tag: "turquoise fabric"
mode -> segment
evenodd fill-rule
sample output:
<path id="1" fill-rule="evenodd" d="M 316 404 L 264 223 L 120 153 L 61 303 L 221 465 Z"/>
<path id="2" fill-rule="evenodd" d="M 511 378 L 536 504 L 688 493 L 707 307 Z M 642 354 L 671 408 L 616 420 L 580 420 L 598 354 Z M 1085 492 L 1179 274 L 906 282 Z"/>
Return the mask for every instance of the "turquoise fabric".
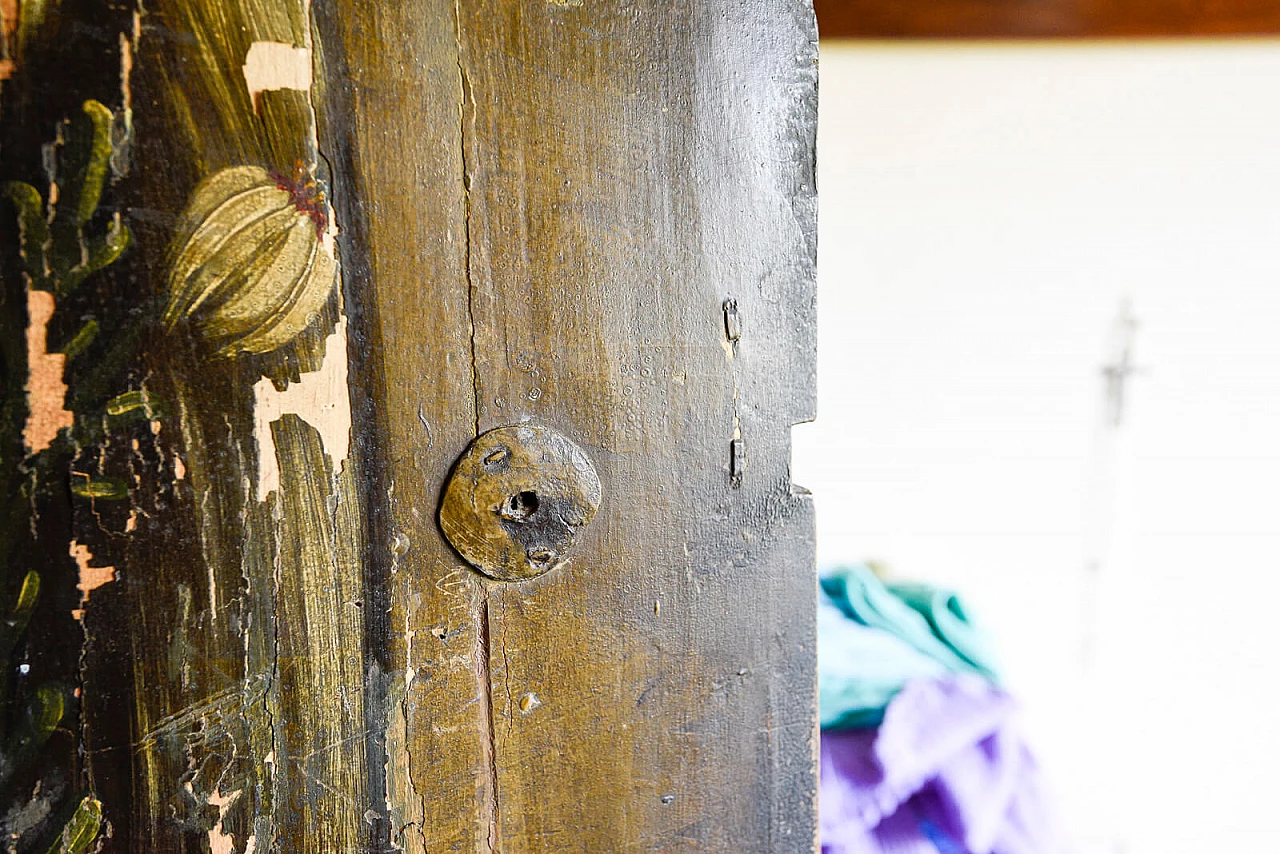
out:
<path id="1" fill-rule="evenodd" d="M 976 674 L 998 683 L 998 674 L 988 639 L 970 620 L 962 602 L 954 592 L 921 584 L 885 584 L 864 564 L 835 569 L 820 578 L 821 590 L 818 612 L 818 658 L 820 718 L 823 729 L 851 729 L 878 725 L 889 702 L 908 680 L 921 677 L 940 678 L 953 674 Z"/>
<path id="2" fill-rule="evenodd" d="M 885 586 L 892 594 L 926 619 L 935 636 L 972 667 L 977 672 L 997 684 L 999 680 L 993 647 L 989 637 L 972 622 L 961 600 L 955 592 L 920 583 L 891 583 Z"/>
<path id="3" fill-rule="evenodd" d="M 901 690 L 907 679 L 921 677 L 940 678 L 950 674 L 947 668 L 893 634 L 869 627 L 851 619 L 824 595 L 819 601 L 817 621 L 819 643 L 818 664 L 820 723 L 823 729 L 852 729 L 879 725 L 888 702 Z"/>

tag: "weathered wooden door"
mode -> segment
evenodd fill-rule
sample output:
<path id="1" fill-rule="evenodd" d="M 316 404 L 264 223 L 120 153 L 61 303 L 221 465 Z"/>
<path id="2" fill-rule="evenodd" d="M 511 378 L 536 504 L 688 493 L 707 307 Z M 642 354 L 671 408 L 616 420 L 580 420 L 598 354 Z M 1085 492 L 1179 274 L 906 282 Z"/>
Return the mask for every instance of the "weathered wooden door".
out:
<path id="1" fill-rule="evenodd" d="M 813 417 L 815 30 L 804 0 L 717 2 L 248 0 L 4 0 L 0 150 L 4 386 L 3 691 L 0 819 L 10 851 L 116 852 L 812 851 L 815 832 L 813 571 L 811 501 L 789 481 L 790 425 Z"/>

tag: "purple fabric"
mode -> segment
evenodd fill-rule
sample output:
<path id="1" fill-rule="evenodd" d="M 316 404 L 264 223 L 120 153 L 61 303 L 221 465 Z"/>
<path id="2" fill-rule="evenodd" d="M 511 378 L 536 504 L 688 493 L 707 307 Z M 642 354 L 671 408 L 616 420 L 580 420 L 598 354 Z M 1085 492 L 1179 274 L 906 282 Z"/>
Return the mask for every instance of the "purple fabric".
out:
<path id="1" fill-rule="evenodd" d="M 1034 760 L 1013 725 L 1015 706 L 1008 696 L 979 677 L 960 676 L 941 680 L 911 680 L 889 705 L 879 729 L 822 732 L 821 749 L 820 824 L 823 854 L 1049 854 L 1062 850 L 1046 811 Z"/>

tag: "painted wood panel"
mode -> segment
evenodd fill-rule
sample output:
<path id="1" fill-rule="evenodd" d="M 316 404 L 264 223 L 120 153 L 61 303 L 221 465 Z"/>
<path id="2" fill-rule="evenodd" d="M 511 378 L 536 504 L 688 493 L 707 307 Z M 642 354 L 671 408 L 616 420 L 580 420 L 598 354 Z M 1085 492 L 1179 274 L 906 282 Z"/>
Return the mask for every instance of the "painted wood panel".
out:
<path id="1" fill-rule="evenodd" d="M 815 35 L 812 9 L 798 0 L 724 4 L 391 4 L 178 0 L 118 4 L 7 2 L 0 6 L 0 181 L 4 403 L 3 605 L 12 652 L 0 731 L 0 821 L 19 851 L 272 851 L 813 850 L 816 814 L 812 508 L 789 479 L 790 426 L 813 416 Z M 442 537 L 436 509 L 454 462 L 481 431 L 531 423 L 571 436 L 600 474 L 602 503 L 565 564 L 529 582 L 492 582 L 467 564 Z"/>

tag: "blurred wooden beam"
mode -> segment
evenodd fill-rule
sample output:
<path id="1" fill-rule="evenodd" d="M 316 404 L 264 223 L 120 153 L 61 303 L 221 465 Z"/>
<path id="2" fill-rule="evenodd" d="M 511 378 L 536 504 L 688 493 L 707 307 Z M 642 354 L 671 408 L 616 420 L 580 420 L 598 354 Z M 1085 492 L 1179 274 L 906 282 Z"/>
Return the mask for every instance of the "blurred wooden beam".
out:
<path id="1" fill-rule="evenodd" d="M 822 39 L 896 39 L 919 38 L 960 39 L 1050 38 L 1059 39 L 1254 36 L 1280 35 L 1280 3 L 1268 0 L 1064 0 L 814 0 Z"/>

